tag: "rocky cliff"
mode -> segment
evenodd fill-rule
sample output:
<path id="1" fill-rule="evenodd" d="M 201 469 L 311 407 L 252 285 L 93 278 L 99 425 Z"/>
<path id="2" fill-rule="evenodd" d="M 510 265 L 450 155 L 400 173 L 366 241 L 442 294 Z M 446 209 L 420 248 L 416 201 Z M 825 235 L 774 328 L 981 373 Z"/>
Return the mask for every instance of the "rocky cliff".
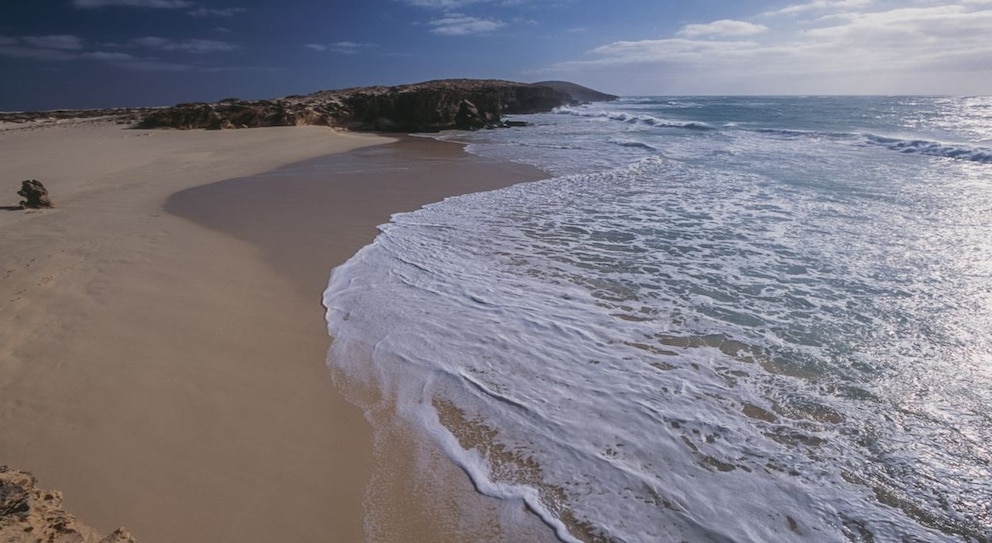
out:
<path id="1" fill-rule="evenodd" d="M 534 85 L 551 87 L 567 94 L 575 101 L 580 102 L 588 102 L 611 101 L 618 100 L 618 96 L 597 91 L 574 83 L 563 81 L 543 81 L 534 83 Z"/>
<path id="2" fill-rule="evenodd" d="M 102 539 L 95 530 L 83 524 L 63 509 L 61 492 L 37 489 L 35 477 L 26 472 L 12 470 L 5 466 L 0 466 L 0 542 L 36 542 L 79 543 L 135 543 L 134 538 L 122 528 L 115 531 Z"/>
<path id="3" fill-rule="evenodd" d="M 366 87 L 327 91 L 272 100 L 252 100 L 228 99 L 215 103 L 183 104 L 146 113 L 139 128 L 215 129 L 318 124 L 361 131 L 432 132 L 449 129 L 476 129 L 501 125 L 502 115 L 543 112 L 575 101 L 569 94 L 551 87 L 498 80 L 454 79 L 388 87 Z"/>

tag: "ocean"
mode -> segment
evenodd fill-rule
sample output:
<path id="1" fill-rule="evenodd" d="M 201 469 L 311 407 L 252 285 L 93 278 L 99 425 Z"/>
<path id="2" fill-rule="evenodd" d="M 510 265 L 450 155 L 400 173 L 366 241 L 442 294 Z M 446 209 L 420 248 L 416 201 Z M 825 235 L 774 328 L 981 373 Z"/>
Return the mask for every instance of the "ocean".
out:
<path id="1" fill-rule="evenodd" d="M 324 297 L 333 343 L 329 363 L 336 381 L 377 391 L 413 431 L 468 473 L 477 492 L 525 505 L 567 542 L 992 541 L 992 97 L 635 97 L 517 117 L 533 126 L 435 136 L 465 143 L 470 153 L 536 165 L 549 179 L 451 199 L 393 217 L 374 241 L 333 272 Z"/>

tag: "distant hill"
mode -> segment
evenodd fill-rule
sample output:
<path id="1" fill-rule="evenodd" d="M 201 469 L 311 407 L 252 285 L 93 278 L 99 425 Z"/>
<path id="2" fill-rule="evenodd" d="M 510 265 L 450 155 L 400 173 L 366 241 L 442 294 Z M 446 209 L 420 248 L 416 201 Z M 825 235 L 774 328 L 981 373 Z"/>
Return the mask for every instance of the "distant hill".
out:
<path id="1" fill-rule="evenodd" d="M 550 87 L 565 93 L 571 96 L 573 100 L 580 102 L 613 101 L 618 99 L 618 96 L 600 92 L 574 83 L 563 81 L 543 81 L 534 83 L 534 85 Z"/>

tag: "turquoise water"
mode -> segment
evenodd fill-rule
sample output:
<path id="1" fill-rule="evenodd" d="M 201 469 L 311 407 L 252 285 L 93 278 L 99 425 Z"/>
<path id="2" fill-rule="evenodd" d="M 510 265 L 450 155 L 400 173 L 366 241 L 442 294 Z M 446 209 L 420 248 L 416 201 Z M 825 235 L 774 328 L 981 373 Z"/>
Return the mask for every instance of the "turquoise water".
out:
<path id="1" fill-rule="evenodd" d="M 337 356 L 336 374 L 376 387 L 396 401 L 413 425 L 467 471 L 481 492 L 529 504 L 566 540 L 662 541 L 990 541 L 992 530 L 992 98 L 878 97 L 646 97 L 560 109 L 553 113 L 523 117 L 532 127 L 444 135 L 469 144 L 469 152 L 537 165 L 549 172 L 549 180 L 455 198 L 392 219 L 374 242 L 333 272 L 325 298 L 335 351 L 364 356 Z"/>

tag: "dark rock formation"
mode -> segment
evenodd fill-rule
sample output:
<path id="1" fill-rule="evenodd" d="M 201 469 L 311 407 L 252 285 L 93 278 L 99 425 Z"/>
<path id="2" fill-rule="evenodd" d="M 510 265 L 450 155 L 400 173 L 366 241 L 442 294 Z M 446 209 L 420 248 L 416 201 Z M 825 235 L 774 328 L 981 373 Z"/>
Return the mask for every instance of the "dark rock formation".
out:
<path id="1" fill-rule="evenodd" d="M 120 528 L 102 539 L 95 530 L 81 523 L 73 516 L 63 509 L 61 492 L 55 491 L 47 491 L 36 488 L 36 478 L 29 473 L 10 469 L 6 466 L 0 466 L 0 541 L 6 542 L 29 541 L 40 541 L 66 543 L 135 543 L 135 539 L 124 529 Z"/>
<path id="2" fill-rule="evenodd" d="M 568 94 L 550 87 L 497 80 L 476 80 L 459 79 L 432 81 L 410 85 L 387 87 L 365 87 L 319 92 L 303 96 L 290 96 L 282 99 L 249 101 L 232 98 L 216 103 L 181 104 L 148 112 L 139 124 L 139 128 L 215 129 L 271 126 L 324 125 L 360 131 L 415 132 L 433 132 L 449 129 L 476 129 L 500 126 L 502 114 L 519 114 L 543 112 L 574 101 Z"/>
<path id="3" fill-rule="evenodd" d="M 576 102 L 586 102 L 613 101 L 618 99 L 618 96 L 613 95 L 600 92 L 574 83 L 562 81 L 541 81 L 533 84 L 535 85 L 551 87 L 567 94 Z"/>
<path id="4" fill-rule="evenodd" d="M 99 120 L 111 121 L 120 124 L 133 124 L 145 115 L 155 110 L 155 108 L 108 108 L 106 109 L 60 110 L 33 112 L 0 112 L 0 122 L 4 122 L 27 125 L 35 123 L 50 124 L 65 122 Z"/>
<path id="5" fill-rule="evenodd" d="M 388 87 L 380 86 L 324 91 L 269 100 L 249 100 L 226 98 L 215 103 L 189 103 L 163 108 L 118 108 L 87 110 L 59 110 L 43 112 L 0 112 L 0 121 L 30 126 L 93 120 L 111 121 L 147 129 L 165 128 L 180 129 L 223 129 L 273 126 L 322 125 L 357 131 L 430 132 L 451 129 L 475 129 L 507 126 L 501 115 L 545 112 L 562 105 L 587 101 L 612 100 L 618 98 L 571 83 L 556 81 L 529 84 L 497 80 L 450 79 Z M 520 121 L 513 121 L 513 126 L 524 126 Z"/>
<path id="6" fill-rule="evenodd" d="M 48 196 L 48 192 L 41 182 L 33 180 L 23 180 L 21 189 L 16 193 L 25 199 L 19 204 L 22 209 L 39 209 L 52 207 L 52 203 Z"/>

